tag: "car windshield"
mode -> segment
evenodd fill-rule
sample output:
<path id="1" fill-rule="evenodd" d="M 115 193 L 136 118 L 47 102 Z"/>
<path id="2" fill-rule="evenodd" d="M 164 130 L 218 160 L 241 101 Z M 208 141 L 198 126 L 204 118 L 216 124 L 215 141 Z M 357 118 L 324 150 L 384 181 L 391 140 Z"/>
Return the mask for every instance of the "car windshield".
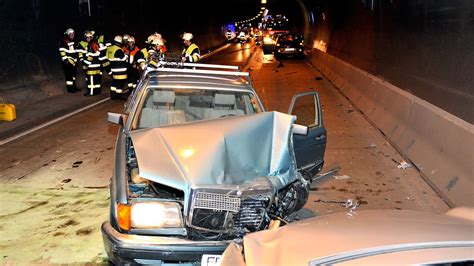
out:
<path id="1" fill-rule="evenodd" d="M 134 129 L 149 128 L 196 121 L 251 114 L 260 112 L 256 98 L 251 92 L 188 89 L 172 90 L 162 89 L 151 89 L 146 92 L 145 98 L 139 104 L 132 127 Z"/>

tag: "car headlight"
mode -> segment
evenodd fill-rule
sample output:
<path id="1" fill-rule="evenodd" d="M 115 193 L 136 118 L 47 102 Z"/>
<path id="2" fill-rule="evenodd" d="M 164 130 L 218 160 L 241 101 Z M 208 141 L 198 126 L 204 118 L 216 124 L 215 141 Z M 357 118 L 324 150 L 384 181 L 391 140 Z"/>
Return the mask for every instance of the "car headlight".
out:
<path id="1" fill-rule="evenodd" d="M 132 205 L 131 210 L 131 228 L 178 228 L 183 226 L 183 222 L 180 205 L 175 202 L 140 202 Z"/>
<path id="2" fill-rule="evenodd" d="M 176 228 L 183 227 L 183 222 L 181 208 L 179 204 L 175 202 L 138 202 L 131 205 L 131 206 L 119 204 L 118 208 L 119 212 L 118 218 L 118 222 L 121 228 L 126 230 L 130 230 L 130 228 L 150 229 L 155 228 Z"/>

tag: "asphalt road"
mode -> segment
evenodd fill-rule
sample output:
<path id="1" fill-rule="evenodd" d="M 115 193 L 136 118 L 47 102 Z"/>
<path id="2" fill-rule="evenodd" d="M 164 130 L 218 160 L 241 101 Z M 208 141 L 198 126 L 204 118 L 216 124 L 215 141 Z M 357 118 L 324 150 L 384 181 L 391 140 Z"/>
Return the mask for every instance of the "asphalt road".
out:
<path id="1" fill-rule="evenodd" d="M 113 162 L 113 151 L 117 127 L 107 123 L 105 118 L 108 111 L 119 112 L 123 109 L 123 101 L 108 101 L 95 107 L 8 143 L 0 147 L 1 154 L 7 154 L 0 165 L 1 196 L 2 200 L 0 216 L 0 264 L 11 263 L 102 263 L 105 259 L 99 225 L 108 217 L 108 184 Z M 321 179 L 313 185 L 308 202 L 298 216 L 302 218 L 329 213 L 347 211 L 344 205 L 349 200 L 358 201 L 358 209 L 407 209 L 443 213 L 449 208 L 424 181 L 415 167 L 404 169 L 398 167 L 404 159 L 385 139 L 379 131 L 371 126 L 357 110 L 351 106 L 348 100 L 305 60 L 291 59 L 276 60 L 271 56 L 264 56 L 259 47 L 233 45 L 203 61 L 209 63 L 241 65 L 250 72 L 254 86 L 267 109 L 286 112 L 292 95 L 299 92 L 316 91 L 320 94 L 323 110 L 323 120 L 328 132 L 324 172 L 337 166 L 341 169 L 335 174 Z"/>

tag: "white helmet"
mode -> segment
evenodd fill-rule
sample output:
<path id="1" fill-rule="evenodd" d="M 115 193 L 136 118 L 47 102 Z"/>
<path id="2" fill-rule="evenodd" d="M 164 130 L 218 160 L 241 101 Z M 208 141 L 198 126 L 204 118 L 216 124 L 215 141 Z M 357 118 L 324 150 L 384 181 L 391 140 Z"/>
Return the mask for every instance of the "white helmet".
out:
<path id="1" fill-rule="evenodd" d="M 92 31 L 86 30 L 84 34 L 84 37 L 93 37 L 94 35 L 94 31 Z"/>
<path id="2" fill-rule="evenodd" d="M 125 42 L 127 42 L 131 36 L 127 34 L 124 34 L 122 40 Z"/>
<path id="3" fill-rule="evenodd" d="M 191 41 L 189 40 L 193 39 L 193 34 L 191 33 L 184 32 L 182 36 L 182 39 L 184 40 Z"/>
<path id="4" fill-rule="evenodd" d="M 74 30 L 72 28 L 68 28 L 65 32 L 64 34 L 67 35 L 74 33 Z"/>
<path id="5" fill-rule="evenodd" d="M 122 43 L 122 36 L 120 35 L 116 35 L 114 38 L 114 40 L 115 42 Z"/>
<path id="6" fill-rule="evenodd" d="M 156 36 L 155 35 L 151 42 L 152 45 L 160 45 L 160 46 L 164 45 L 164 42 L 160 34 L 160 37 Z"/>

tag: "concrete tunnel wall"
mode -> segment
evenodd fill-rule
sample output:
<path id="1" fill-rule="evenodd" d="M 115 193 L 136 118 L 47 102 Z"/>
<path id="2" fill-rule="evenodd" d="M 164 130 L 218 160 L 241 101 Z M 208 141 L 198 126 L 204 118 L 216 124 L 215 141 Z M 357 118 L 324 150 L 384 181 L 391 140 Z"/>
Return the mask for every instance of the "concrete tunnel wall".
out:
<path id="1" fill-rule="evenodd" d="M 450 206 L 473 205 L 474 171 L 473 159 L 474 147 L 474 92 L 472 84 L 474 76 L 474 16 L 474 1 L 419 1 L 323 0 L 319 1 L 300 1 L 304 20 L 299 22 L 304 32 L 307 46 L 313 47 L 310 60 L 364 115 L 374 125 L 388 138 L 393 145 L 419 169 L 425 179 L 444 199 Z"/>

